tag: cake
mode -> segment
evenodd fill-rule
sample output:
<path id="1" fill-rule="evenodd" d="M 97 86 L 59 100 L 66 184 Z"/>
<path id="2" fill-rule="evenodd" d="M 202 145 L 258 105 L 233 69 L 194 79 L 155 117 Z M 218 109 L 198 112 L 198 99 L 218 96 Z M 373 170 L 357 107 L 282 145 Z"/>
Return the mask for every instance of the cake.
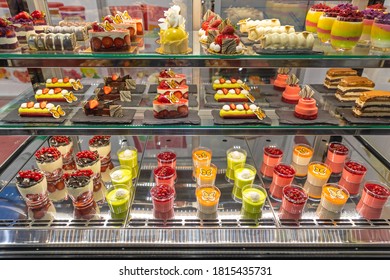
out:
<path id="1" fill-rule="evenodd" d="M 290 72 L 290 68 L 285 68 L 281 67 L 283 68 L 278 68 L 277 73 L 278 73 L 276 78 L 273 84 L 274 85 L 274 89 L 279 90 L 283 90 L 286 88 L 287 84 L 287 80 L 289 76 L 288 73 Z"/>
<path id="2" fill-rule="evenodd" d="M 115 29 L 111 24 L 106 21 L 104 25 L 95 23 L 92 26 L 92 30 L 89 30 L 89 34 L 90 44 L 92 52 L 128 52 L 130 49 L 131 43 L 129 30 L 125 29 Z"/>
<path id="3" fill-rule="evenodd" d="M 212 26 L 214 22 L 219 21 L 219 23 L 223 21 L 222 20 L 220 16 L 209 9 L 205 14 L 204 13 L 203 20 L 201 26 L 201 28 L 198 33 L 199 37 L 206 36 L 207 36 L 209 27 L 211 27 L 211 24 Z"/>
<path id="4" fill-rule="evenodd" d="M 284 26 L 265 27 L 261 26 L 255 26 L 248 29 L 248 39 L 255 42 L 259 41 L 262 37 L 263 36 L 267 34 L 290 34 L 295 33 L 295 27 L 290 25 L 286 25 Z"/>
<path id="5" fill-rule="evenodd" d="M 293 104 L 297 104 L 299 99 L 300 99 L 299 93 L 301 90 L 300 86 L 298 85 L 299 81 L 299 79 L 293 74 L 291 74 L 286 81 L 286 87 L 282 95 L 282 101 L 286 103 Z"/>
<path id="6" fill-rule="evenodd" d="M 216 35 L 214 42 L 210 44 L 208 49 L 211 53 L 230 54 L 239 54 L 243 52 L 244 48 L 241 43 L 240 38 L 235 34 L 235 30 L 233 26 L 231 25 L 227 25 L 217 37 Z"/>
<path id="7" fill-rule="evenodd" d="M 354 108 L 352 110 L 353 114 L 357 117 L 390 117 L 390 91 L 373 90 L 373 91 L 364 92 L 360 94 L 359 98 L 356 100 Z"/>
<path id="8" fill-rule="evenodd" d="M 159 82 L 166 81 L 169 83 L 173 81 L 180 85 L 186 85 L 186 75 L 184 74 L 178 74 L 173 71 L 170 69 L 165 69 L 159 73 L 158 80 Z"/>
<path id="9" fill-rule="evenodd" d="M 184 99 L 188 99 L 188 92 L 189 88 L 188 85 L 184 84 L 179 84 L 175 81 L 173 81 L 173 80 L 169 82 L 164 80 L 165 81 L 161 81 L 157 87 L 157 93 L 160 95 L 173 95 L 179 99 L 184 98 Z"/>
<path id="10" fill-rule="evenodd" d="M 206 34 L 201 35 L 199 41 L 204 44 L 210 44 L 215 41 L 215 37 L 219 35 L 221 31 L 222 21 L 222 19 L 214 19 L 209 25 L 205 33 Z"/>
<path id="11" fill-rule="evenodd" d="M 213 84 L 212 85 L 213 89 L 217 90 L 218 89 L 226 88 L 228 89 L 241 88 L 244 83 L 241 79 L 237 79 L 232 77 L 232 78 L 229 79 L 225 78 L 221 78 L 214 80 Z"/>
<path id="12" fill-rule="evenodd" d="M 77 41 L 84 41 L 88 39 L 88 31 L 86 26 L 48 26 L 44 28 L 44 32 L 47 33 L 51 33 L 56 34 L 60 33 L 61 34 L 70 34 L 74 33 Z"/>
<path id="13" fill-rule="evenodd" d="M 160 33 L 160 52 L 164 54 L 186 54 L 190 50 L 188 47 L 188 34 L 185 30 L 185 21 L 184 17 L 180 13 L 180 6 L 174 5 L 166 11 L 164 13 L 165 18 L 159 19 Z"/>
<path id="14" fill-rule="evenodd" d="M 342 51 L 349 50 L 353 49 L 356 45 L 360 38 L 362 34 L 363 28 L 363 16 L 362 12 L 355 10 L 342 10 L 338 16 L 332 27 L 330 41 L 331 45 L 334 49 Z"/>
<path id="15" fill-rule="evenodd" d="M 106 21 L 112 25 L 115 29 L 118 29 L 129 30 L 130 38 L 132 42 L 135 42 L 136 37 L 137 33 L 137 26 L 136 22 L 132 20 L 127 11 L 123 12 L 125 13 L 118 12 L 114 15 L 110 15 L 103 17 L 103 21 L 106 25 Z"/>
<path id="16" fill-rule="evenodd" d="M 43 33 L 45 28 L 47 25 L 46 16 L 44 12 L 39 10 L 36 10 L 32 12 L 31 15 L 33 21 L 34 29 L 36 33 Z"/>
<path id="17" fill-rule="evenodd" d="M 295 107 L 294 112 L 294 116 L 301 119 L 309 120 L 313 120 L 317 118 L 318 114 L 318 108 L 316 104 L 316 100 L 312 97 L 314 93 L 314 91 L 307 85 L 299 92 L 300 98 L 298 102 L 298 103 Z"/>
<path id="18" fill-rule="evenodd" d="M 260 39 L 260 47 L 263 49 L 286 49 L 293 50 L 298 49 L 303 49 L 312 50 L 315 40 L 313 33 L 305 31 L 303 32 L 295 32 L 287 34 L 283 33 L 279 34 L 280 33 L 264 34 Z"/>
<path id="19" fill-rule="evenodd" d="M 118 87 L 113 87 L 105 85 L 101 88 L 97 88 L 95 91 L 97 101 L 105 101 L 109 100 L 114 101 L 118 101 L 131 102 L 132 99 L 130 91 L 124 89 L 124 87 L 121 91 Z"/>
<path id="20" fill-rule="evenodd" d="M 19 44 L 16 35 L 14 26 L 10 24 L 10 22 L 2 18 L 0 18 L 0 50 L 13 50 L 17 48 L 18 48 Z"/>
<path id="21" fill-rule="evenodd" d="M 312 6 L 307 13 L 305 22 L 306 30 L 307 31 L 315 33 L 317 32 L 317 25 L 319 18 L 325 11 L 326 10 L 330 8 L 330 7 L 325 4 L 321 3 L 320 3 Z"/>
<path id="22" fill-rule="evenodd" d="M 375 86 L 375 83 L 371 80 L 365 77 L 356 76 L 352 76 L 350 77 L 346 77 L 342 79 L 341 80 L 337 87 L 337 90 L 335 96 L 339 101 L 354 101 L 359 97 L 362 92 L 365 92 L 373 90 Z"/>
<path id="23" fill-rule="evenodd" d="M 226 88 L 218 89 L 215 94 L 214 99 L 218 102 L 247 102 L 249 101 L 253 103 L 255 102 L 255 98 L 250 94 L 248 85 L 242 84 L 241 88 L 237 88 L 231 89 Z"/>
<path id="24" fill-rule="evenodd" d="M 91 115 L 96 116 L 104 116 L 121 118 L 123 115 L 122 107 L 123 106 L 114 104 L 112 101 L 99 101 L 95 99 L 92 99 L 85 103 L 83 107 L 84 112 L 87 116 Z"/>
<path id="25" fill-rule="evenodd" d="M 72 139 L 68 136 L 54 136 L 50 137 L 48 142 L 50 147 L 54 147 L 58 149 L 62 155 L 63 163 L 62 169 L 66 172 L 70 170 L 74 170 L 76 169 L 76 165 L 73 156 L 73 143 Z"/>
<path id="26" fill-rule="evenodd" d="M 65 113 L 60 105 L 55 106 L 55 105 L 51 103 L 47 103 L 46 101 L 36 103 L 32 101 L 28 101 L 30 102 L 22 103 L 19 108 L 18 112 L 21 117 L 53 117 L 57 119 L 66 115 L 66 113 Z"/>
<path id="27" fill-rule="evenodd" d="M 159 94 L 153 102 L 153 113 L 155 118 L 162 119 L 183 118 L 188 116 L 189 111 L 188 106 L 188 99 L 178 98 L 174 95 L 170 94 L 164 95 L 166 94 Z"/>
<path id="28" fill-rule="evenodd" d="M 342 78 L 353 76 L 357 76 L 357 71 L 352 69 L 353 68 L 332 68 L 327 71 L 325 79 L 323 84 L 326 88 L 331 89 L 337 89 L 337 87 Z"/>
<path id="29" fill-rule="evenodd" d="M 197 210 L 205 214 L 212 214 L 216 212 L 217 212 L 219 200 L 221 193 L 219 189 L 217 187 L 209 185 L 204 185 L 206 186 L 201 186 L 196 189 L 195 193 L 197 200 Z"/>
<path id="30" fill-rule="evenodd" d="M 128 91 L 135 90 L 136 88 L 136 83 L 134 79 L 133 79 L 128 75 L 123 76 L 119 76 L 119 75 L 114 73 L 110 76 L 106 77 L 104 77 L 104 85 L 110 87 L 119 91 L 124 90 Z"/>
<path id="31" fill-rule="evenodd" d="M 60 33 L 56 34 L 49 33 L 49 34 L 42 33 L 38 34 L 34 32 L 28 32 L 26 36 L 27 36 L 27 42 L 29 49 L 33 50 L 66 51 L 73 51 L 76 46 L 76 38 L 74 33 L 68 33 L 64 34 Z"/>
<path id="32" fill-rule="evenodd" d="M 32 31 L 34 31 L 33 19 L 29 13 L 24 11 L 22 11 L 13 17 L 8 19 L 13 23 L 11 24 L 15 27 L 15 31 L 19 42 L 24 43 L 26 42 L 26 38 L 27 32 Z"/>
<path id="33" fill-rule="evenodd" d="M 247 103 L 241 104 L 233 104 L 233 103 L 229 105 L 224 105 L 220 111 L 220 117 L 226 119 L 257 119 L 262 120 L 266 118 L 266 114 L 257 105 L 253 104 L 248 105 Z"/>
<path id="34" fill-rule="evenodd" d="M 46 85 L 45 83 L 46 88 L 60 88 L 68 90 L 79 90 L 83 88 L 83 86 L 78 78 L 78 80 L 77 80 L 67 77 L 60 78 L 54 77 L 46 79 Z"/>
<path id="35" fill-rule="evenodd" d="M 72 103 L 78 100 L 78 98 L 74 95 L 72 91 L 69 91 L 65 89 L 57 88 L 50 88 L 52 89 L 46 88 L 42 88 L 44 89 L 38 89 L 35 94 L 35 98 L 37 102 L 43 102 L 41 101 L 52 102 L 65 102 Z"/>

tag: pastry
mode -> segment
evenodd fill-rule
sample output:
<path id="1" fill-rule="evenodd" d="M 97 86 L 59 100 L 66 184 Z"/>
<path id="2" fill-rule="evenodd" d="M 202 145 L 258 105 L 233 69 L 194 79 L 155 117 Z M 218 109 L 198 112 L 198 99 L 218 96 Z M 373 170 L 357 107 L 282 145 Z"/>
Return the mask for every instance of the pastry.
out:
<path id="1" fill-rule="evenodd" d="M 42 89 L 38 89 L 35 94 L 35 98 L 37 102 L 43 102 L 41 101 L 52 102 L 65 102 L 72 103 L 78 100 L 78 98 L 74 95 L 72 91 L 69 91 L 65 89 L 57 88 L 44 88 Z"/>
<path id="2" fill-rule="evenodd" d="M 95 91 L 97 101 L 107 101 L 109 100 L 114 101 L 118 101 L 131 102 L 132 98 L 131 95 L 131 91 L 125 90 L 126 89 L 120 90 L 118 88 L 114 88 L 106 85 L 101 88 L 97 88 Z"/>
<path id="3" fill-rule="evenodd" d="M 111 101 L 100 101 L 93 99 L 84 103 L 83 109 L 85 113 L 87 116 L 91 115 L 96 116 L 106 116 L 111 117 L 122 118 L 123 116 L 122 106 L 120 105 L 113 104 L 113 102 Z"/>
<path id="4" fill-rule="evenodd" d="M 27 32 L 32 31 L 34 31 L 33 19 L 29 13 L 25 11 L 22 11 L 13 17 L 8 19 L 12 22 L 13 27 L 14 26 L 18 41 L 22 43 L 26 43 L 26 38 Z"/>
<path id="5" fill-rule="evenodd" d="M 235 34 L 235 30 L 233 26 L 231 25 L 227 25 L 217 37 L 216 35 L 214 42 L 210 44 L 208 49 L 211 53 L 232 54 L 238 54 L 243 53 L 244 49 L 243 45 L 242 45 L 239 37 Z"/>
<path id="6" fill-rule="evenodd" d="M 307 85 L 299 92 L 300 98 L 298 102 L 298 103 L 295 107 L 294 112 L 294 116 L 301 119 L 309 120 L 313 120 L 317 118 L 318 114 L 318 108 L 316 104 L 316 100 L 312 97 L 314 93 L 314 91 Z"/>
<path id="7" fill-rule="evenodd" d="M 252 20 L 248 18 L 249 19 L 244 19 L 239 21 L 237 24 L 238 25 L 240 29 L 239 29 L 241 33 L 249 33 L 249 30 L 253 28 L 262 27 L 262 28 L 273 27 L 280 27 L 281 25 L 279 19 L 274 19 L 276 18 L 271 19 L 257 20 Z"/>
<path id="8" fill-rule="evenodd" d="M 214 96 L 214 99 L 218 102 L 246 102 L 250 101 L 251 103 L 255 102 L 255 98 L 249 93 L 249 86 L 248 88 L 244 83 L 242 88 L 227 89 L 227 88 L 218 89 Z"/>
<path id="9" fill-rule="evenodd" d="M 68 90 L 78 90 L 83 89 L 83 85 L 81 83 L 79 79 L 77 80 L 67 77 L 60 78 L 54 77 L 50 78 L 49 77 L 46 81 L 46 88 L 60 88 Z"/>
<path id="10" fill-rule="evenodd" d="M 224 105 L 220 111 L 220 117 L 226 119 L 257 119 L 262 120 L 267 117 L 266 116 L 266 115 L 261 108 L 254 104 L 252 104 L 248 105 L 247 103 L 241 104 L 233 104 L 233 103 L 229 105 Z"/>
<path id="11" fill-rule="evenodd" d="M 367 44 L 370 43 L 371 39 L 371 33 L 374 21 L 374 19 L 383 15 L 383 12 L 379 10 L 373 9 L 367 7 L 366 9 L 362 11 L 363 15 L 363 29 L 362 34 L 359 40 L 359 43 Z M 383 38 L 378 38 L 380 39 L 384 38 L 382 37 Z"/>
<path id="12" fill-rule="evenodd" d="M 47 33 L 59 34 L 57 33 L 65 34 L 70 34 L 74 33 L 77 41 L 84 41 L 88 39 L 88 31 L 86 26 L 48 26 L 44 28 L 44 32 Z"/>
<path id="13" fill-rule="evenodd" d="M 309 32 L 305 31 L 304 32 L 284 33 L 278 34 L 280 33 L 275 33 L 267 34 L 263 35 L 260 39 L 260 47 L 263 49 L 292 49 L 290 50 L 299 49 L 306 49 L 311 50 L 313 47 L 315 39 L 313 34 Z"/>
<path id="14" fill-rule="evenodd" d="M 221 194 L 220 190 L 217 187 L 209 185 L 207 186 L 201 186 L 196 189 L 195 193 L 197 200 L 197 208 L 199 212 L 201 212 L 205 214 L 212 214 L 216 212 L 217 212 L 219 200 Z"/>
<path id="15" fill-rule="evenodd" d="M 286 87 L 282 95 L 282 101 L 291 104 L 297 104 L 299 99 L 300 98 L 299 93 L 301 89 L 299 85 L 298 86 L 299 80 L 294 74 L 291 74 L 286 81 Z"/>
<path id="16" fill-rule="evenodd" d="M 166 81 L 169 83 L 170 83 L 173 81 L 180 85 L 185 85 L 186 83 L 186 75 L 184 74 L 178 74 L 173 71 L 170 69 L 165 69 L 159 73 L 158 80 L 159 82 Z"/>
<path id="17" fill-rule="evenodd" d="M 381 51 L 388 52 L 390 47 L 390 15 L 387 13 L 377 17 L 374 21 L 371 31 L 371 46 L 375 49 L 377 49 Z"/>
<path id="18" fill-rule="evenodd" d="M 111 76 L 105 77 L 104 78 L 104 85 L 113 88 L 114 90 L 123 91 L 128 91 L 135 90 L 136 88 L 136 84 L 135 80 L 130 77 L 129 75 L 122 76 L 122 77 L 117 74 L 112 74 Z"/>
<path id="19" fill-rule="evenodd" d="M 115 29 L 111 24 L 106 21 L 104 25 L 95 23 L 92 26 L 92 30 L 89 30 L 89 35 L 91 50 L 94 52 L 128 52 L 130 49 L 131 43 L 129 30 L 125 29 Z"/>
<path id="20" fill-rule="evenodd" d="M 328 144 L 327 157 L 325 162 L 331 169 L 333 174 L 338 174 L 342 172 L 345 160 L 347 159 L 349 152 L 349 147 L 344 144 L 340 142 L 332 142 Z"/>
<path id="21" fill-rule="evenodd" d="M 20 116 L 23 117 L 53 117 L 57 119 L 66 115 L 65 111 L 63 111 L 62 107 L 59 105 L 55 106 L 54 104 L 50 103 L 48 103 L 45 101 L 38 103 L 34 103 L 33 101 L 29 101 L 31 102 L 22 103 L 19 108 L 18 111 Z"/>
<path id="22" fill-rule="evenodd" d="M 288 25 L 284 25 L 286 26 L 278 26 L 270 27 L 256 26 L 248 28 L 248 39 L 255 42 L 259 41 L 262 37 L 263 36 L 267 34 L 288 34 L 295 33 L 295 29 L 294 26 Z"/>
<path id="23" fill-rule="evenodd" d="M 352 110 L 353 114 L 357 117 L 390 117 L 390 92 L 388 91 L 372 90 L 374 91 L 363 92 L 356 101 L 353 109 Z"/>
<path id="24" fill-rule="evenodd" d="M 346 77 L 342 79 L 341 80 L 337 87 L 337 90 L 335 96 L 339 101 L 355 101 L 359 97 L 362 92 L 365 92 L 373 90 L 375 86 L 375 83 L 369 79 L 365 77 L 356 76 L 352 76 L 350 77 Z"/>
<path id="25" fill-rule="evenodd" d="M 27 39 L 28 47 L 32 50 L 66 51 L 73 51 L 76 46 L 76 38 L 74 33 L 64 33 L 66 34 L 58 33 L 56 34 L 52 33 L 46 34 L 44 33 L 38 34 L 34 32 L 27 32 Z"/>
<path id="26" fill-rule="evenodd" d="M 335 50 L 341 50 L 343 51 L 353 49 L 359 40 L 361 36 L 363 29 L 363 16 L 362 12 L 354 10 L 342 10 L 333 24 L 331 32 L 330 43 Z"/>
<path id="27" fill-rule="evenodd" d="M 153 102 L 153 109 L 154 117 L 159 119 L 163 119 L 182 118 L 187 117 L 189 112 L 188 103 L 188 99 L 181 98 L 177 98 L 174 94 L 159 94 Z"/>
<path id="28" fill-rule="evenodd" d="M 10 24 L 10 22 L 2 18 L 0 18 L 0 50 L 5 50 L 9 49 L 12 50 L 17 49 L 19 45 L 14 26 Z"/>
<path id="29" fill-rule="evenodd" d="M 244 83 L 241 79 L 230 78 L 230 79 L 223 78 L 219 78 L 219 79 L 214 80 L 213 85 L 212 85 L 215 90 L 224 88 L 231 89 L 237 88 L 241 88 Z"/>
<path id="30" fill-rule="evenodd" d="M 306 21 L 305 25 L 306 27 L 306 31 L 312 32 L 315 33 L 317 32 L 317 25 L 319 18 L 324 12 L 326 10 L 330 8 L 330 7 L 325 4 L 321 3 L 320 3 L 312 6 L 307 13 L 306 17 Z"/>
<path id="31" fill-rule="evenodd" d="M 283 90 L 286 88 L 287 84 L 287 80 L 289 76 L 288 73 L 290 72 L 290 68 L 285 68 L 281 67 L 283 68 L 278 68 L 277 73 L 278 73 L 276 78 L 273 84 L 275 89 L 279 90 Z"/>
<path id="32" fill-rule="evenodd" d="M 336 89 L 339 83 L 343 78 L 353 76 L 357 76 L 357 71 L 352 69 L 353 68 L 332 68 L 327 71 L 326 76 L 324 82 L 324 86 L 329 89 Z"/>
<path id="33" fill-rule="evenodd" d="M 335 212 L 337 213 L 341 212 L 349 197 L 349 194 L 347 190 L 340 186 L 336 184 L 325 184 L 323 187 L 321 197 L 321 206 L 327 210 L 331 212 Z"/>
<path id="34" fill-rule="evenodd" d="M 204 44 L 210 44 L 213 42 L 214 42 L 216 36 L 218 36 L 221 32 L 222 22 L 223 22 L 221 18 L 220 18 L 213 20 L 209 25 L 207 29 L 204 33 L 205 34 L 201 35 L 199 41 Z"/>
<path id="35" fill-rule="evenodd" d="M 189 51 L 188 44 L 188 34 L 185 30 L 185 21 L 184 17 L 180 13 L 180 6 L 174 5 L 166 11 L 164 13 L 165 18 L 159 19 L 160 33 L 160 47 L 161 53 L 168 54 L 185 54 Z"/>
<path id="36" fill-rule="evenodd" d="M 66 172 L 70 170 L 74 170 L 76 169 L 76 165 L 73 156 L 73 143 L 72 139 L 68 136 L 54 136 L 50 137 L 48 142 L 50 147 L 54 147 L 58 149 L 62 155 L 63 163 L 62 169 Z"/>
<path id="37" fill-rule="evenodd" d="M 163 185 L 157 185 L 153 187 L 150 191 L 151 198 L 153 203 L 154 211 L 161 213 L 165 213 L 170 211 L 174 209 L 175 190 L 173 186 L 166 185 L 162 184 Z"/>
<path id="38" fill-rule="evenodd" d="M 188 99 L 188 94 L 189 86 L 185 84 L 180 84 L 175 81 L 170 81 L 162 80 L 157 87 L 157 93 L 160 95 L 173 95 L 179 99 L 184 98 L 184 99 Z"/>

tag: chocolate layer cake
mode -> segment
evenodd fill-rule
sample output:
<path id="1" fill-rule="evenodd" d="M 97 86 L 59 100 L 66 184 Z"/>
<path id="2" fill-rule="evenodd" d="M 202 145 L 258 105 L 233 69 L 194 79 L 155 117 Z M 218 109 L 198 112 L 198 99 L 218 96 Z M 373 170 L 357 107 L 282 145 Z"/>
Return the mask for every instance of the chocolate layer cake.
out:
<path id="1" fill-rule="evenodd" d="M 84 104 L 83 109 L 86 115 L 100 116 L 119 117 L 123 117 L 123 115 L 122 106 L 120 105 L 113 104 L 113 102 L 111 101 L 104 101 L 90 100 Z"/>
<path id="2" fill-rule="evenodd" d="M 337 87 L 337 91 L 335 95 L 336 98 L 341 101 L 354 101 L 359 97 L 362 92 L 365 92 L 373 90 L 375 86 L 375 83 L 369 79 L 365 77 L 353 76 L 349 77 L 347 77 L 342 79 Z"/>
<path id="3" fill-rule="evenodd" d="M 120 101 L 131 102 L 131 92 L 123 87 L 121 85 L 119 88 L 115 88 L 108 86 L 104 86 L 101 88 L 97 88 L 95 91 L 96 96 L 97 100 L 102 101 L 109 100 L 116 101 Z"/>
<path id="4" fill-rule="evenodd" d="M 357 117 L 390 117 L 390 92 L 386 91 L 374 90 L 373 91 L 363 92 L 356 101 L 355 106 L 352 110 L 353 110 L 353 114 Z"/>
<path id="5" fill-rule="evenodd" d="M 113 88 L 119 90 L 134 90 L 136 87 L 136 82 L 128 75 L 121 77 L 120 77 L 115 74 L 114 74 L 110 77 L 105 77 L 104 80 L 105 85 Z"/>
<path id="6" fill-rule="evenodd" d="M 357 76 L 357 71 L 352 69 L 353 68 L 332 68 L 327 71 L 325 79 L 324 84 L 325 87 L 331 89 L 336 89 L 338 85 L 342 78 L 348 77 L 351 76 Z"/>

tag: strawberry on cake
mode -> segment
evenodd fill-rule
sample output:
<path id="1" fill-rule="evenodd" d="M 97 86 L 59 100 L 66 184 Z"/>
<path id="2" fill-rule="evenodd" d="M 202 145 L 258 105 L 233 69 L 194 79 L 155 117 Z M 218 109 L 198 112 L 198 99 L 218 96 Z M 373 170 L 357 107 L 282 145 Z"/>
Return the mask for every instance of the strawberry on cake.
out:
<path id="1" fill-rule="evenodd" d="M 34 31 L 33 20 L 31 16 L 28 12 L 22 11 L 13 17 L 8 19 L 12 22 L 12 24 L 15 28 L 16 34 L 19 42 L 24 43 L 26 43 L 27 39 L 26 38 L 27 32 L 32 31 Z"/>
<path id="2" fill-rule="evenodd" d="M 166 69 L 162 71 L 159 74 L 158 78 L 159 82 L 166 81 L 169 83 L 170 83 L 173 81 L 180 85 L 186 85 L 186 75 L 184 74 L 180 74 L 176 73 L 170 69 Z"/>
<path id="3" fill-rule="evenodd" d="M 222 30 L 221 34 L 216 37 L 213 43 L 211 43 L 208 49 L 211 53 L 230 54 L 239 54 L 243 52 L 244 50 L 239 37 L 235 34 L 235 30 L 233 26 L 232 25 L 228 25 Z"/>
<path id="4" fill-rule="evenodd" d="M 177 98 L 176 96 L 171 93 L 165 94 L 159 94 L 153 102 L 153 109 L 154 117 L 158 119 L 165 119 L 182 118 L 187 117 L 189 112 L 188 105 L 188 99 L 181 98 Z"/>
<path id="5" fill-rule="evenodd" d="M 130 33 L 128 29 L 115 29 L 111 24 L 107 22 L 103 25 L 95 23 L 92 26 L 92 30 L 89 31 L 90 44 L 92 52 L 125 52 L 129 51 L 131 44 Z"/>
<path id="6" fill-rule="evenodd" d="M 19 44 L 16 35 L 14 26 L 7 20 L 2 18 L 0 18 L 0 50 L 13 50 L 17 48 L 18 48 Z"/>
<path id="7" fill-rule="evenodd" d="M 59 88 L 50 88 L 52 89 L 46 88 L 42 88 L 44 89 L 38 89 L 35 94 L 35 99 L 39 102 L 45 101 L 50 102 L 65 102 L 72 103 L 78 100 L 78 99 L 72 92 L 65 89 Z"/>
<path id="8" fill-rule="evenodd" d="M 184 84 L 178 84 L 175 80 L 169 81 L 164 80 L 159 83 L 159 84 L 157 88 L 157 93 L 160 94 L 169 95 L 173 95 L 180 99 L 182 98 L 187 99 L 188 99 L 188 92 L 189 88 L 188 85 Z"/>
<path id="9" fill-rule="evenodd" d="M 215 92 L 214 99 L 218 102 L 245 102 L 249 101 L 253 103 L 255 99 L 249 92 L 249 87 L 245 86 L 247 87 L 230 89 L 225 88 L 219 89 Z"/>
<path id="10" fill-rule="evenodd" d="M 217 14 L 210 10 L 207 10 L 207 11 L 203 17 L 203 21 L 201 25 L 201 29 L 199 30 L 198 35 L 201 37 L 208 34 L 208 30 L 211 25 L 216 21 L 219 21 L 219 24 L 222 20 L 221 17 Z M 207 36 L 206 39 L 207 41 Z"/>
<path id="11" fill-rule="evenodd" d="M 233 78 L 228 79 L 226 78 L 221 78 L 214 80 L 213 84 L 212 85 L 213 89 L 217 90 L 218 89 L 226 88 L 229 89 L 240 88 L 242 87 L 244 83 L 241 79 L 237 79 L 232 77 Z"/>

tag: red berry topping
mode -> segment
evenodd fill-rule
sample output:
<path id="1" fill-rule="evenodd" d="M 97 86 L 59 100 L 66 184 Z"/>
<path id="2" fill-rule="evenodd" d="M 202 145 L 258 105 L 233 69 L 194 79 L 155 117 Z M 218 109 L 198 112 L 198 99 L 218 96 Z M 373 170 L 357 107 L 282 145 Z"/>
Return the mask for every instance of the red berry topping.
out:
<path id="1" fill-rule="evenodd" d="M 58 159 L 61 155 L 60 151 L 57 148 L 53 147 L 45 147 L 43 148 L 42 148 L 35 153 L 35 157 L 37 161 L 41 163 L 46 162 L 52 162 Z"/>
<path id="2" fill-rule="evenodd" d="M 218 27 L 222 22 L 222 20 L 220 19 L 218 19 L 214 21 L 210 26 L 210 28 L 217 29 L 215 28 L 219 28 Z"/>
<path id="3" fill-rule="evenodd" d="M 98 151 L 94 151 L 84 150 L 85 151 L 78 152 L 76 155 L 77 158 L 80 159 L 90 159 L 92 161 L 98 160 L 99 156 L 97 152 Z"/>
<path id="4" fill-rule="evenodd" d="M 20 21 L 28 21 L 32 19 L 31 15 L 27 12 L 25 11 L 23 11 L 19 13 L 14 17 L 15 20 Z"/>
<path id="5" fill-rule="evenodd" d="M 28 179 L 35 182 L 39 182 L 42 179 L 43 175 L 41 172 L 33 170 L 22 170 L 18 172 L 18 177 L 24 179 Z"/>
<path id="6" fill-rule="evenodd" d="M 283 164 L 279 164 L 274 167 L 274 172 L 276 172 L 279 176 L 289 178 L 294 177 L 295 173 L 295 171 L 293 167 L 288 165 Z"/>
<path id="7" fill-rule="evenodd" d="M 381 185 L 373 183 L 368 183 L 366 184 L 365 185 L 365 189 L 367 189 L 370 193 L 372 195 L 377 198 L 386 199 L 387 199 L 388 196 L 390 196 L 390 190 L 385 187 Z"/>
<path id="8" fill-rule="evenodd" d="M 43 19 L 45 17 L 45 13 L 41 11 L 37 10 L 33 11 L 31 14 L 32 18 L 37 19 Z"/>
<path id="9" fill-rule="evenodd" d="M 229 25 L 225 27 L 221 33 L 225 35 L 233 35 L 235 31 L 234 27 L 230 25 Z"/>
<path id="10" fill-rule="evenodd" d="M 348 9 L 346 10 L 342 10 L 339 14 L 340 19 L 343 21 L 354 22 L 358 22 L 363 20 L 363 13 L 359 11 L 355 10 Z"/>
<path id="11" fill-rule="evenodd" d="M 0 27 L 7 27 L 8 25 L 7 19 L 6 21 L 4 18 L 0 18 Z"/>
<path id="12" fill-rule="evenodd" d="M 312 10 L 318 11 L 322 11 L 330 8 L 329 6 L 323 3 L 318 3 L 320 4 L 316 4 L 311 7 Z"/>
<path id="13" fill-rule="evenodd" d="M 161 94 L 157 97 L 157 101 L 161 103 L 170 103 L 170 102 L 167 97 L 163 94 Z"/>
<path id="14" fill-rule="evenodd" d="M 306 193 L 301 189 L 297 188 L 294 188 L 290 186 L 283 188 L 284 195 L 285 195 L 287 200 L 295 204 L 303 204 L 307 201 L 308 197 Z"/>
<path id="15" fill-rule="evenodd" d="M 174 152 L 164 151 L 166 152 L 162 152 L 157 155 L 157 159 L 161 161 L 172 161 L 176 159 L 176 154 Z"/>
<path id="16" fill-rule="evenodd" d="M 158 87 L 162 89 L 170 89 L 171 88 L 167 81 L 162 81 L 160 82 Z"/>
<path id="17" fill-rule="evenodd" d="M 267 155 L 271 157 L 281 157 L 283 155 L 283 151 L 280 149 L 275 147 L 269 146 L 270 147 L 266 147 L 264 150 Z"/>
<path id="18" fill-rule="evenodd" d="M 162 71 L 161 71 L 159 76 L 162 78 L 171 78 L 173 77 L 169 74 L 173 71 L 171 71 L 167 69 L 166 69 Z"/>
<path id="19" fill-rule="evenodd" d="M 77 170 L 69 174 L 70 173 L 65 173 L 63 176 L 64 179 L 69 179 L 71 177 L 87 177 L 91 178 L 93 175 L 94 174 L 92 170 L 88 169 L 84 169 L 86 170 Z"/>
<path id="20" fill-rule="evenodd" d="M 329 146 L 329 151 L 330 151 L 336 154 L 341 155 L 347 155 L 349 151 L 348 147 L 341 143 L 331 143 Z"/>
<path id="21" fill-rule="evenodd" d="M 92 25 L 92 28 L 94 32 L 104 32 L 104 28 L 101 26 L 96 22 L 95 21 Z"/>
<path id="22" fill-rule="evenodd" d="M 52 136 L 49 141 L 50 146 L 54 146 L 54 147 L 62 145 L 66 145 L 70 143 L 71 141 L 71 139 L 67 136 Z"/>
<path id="23" fill-rule="evenodd" d="M 151 194 L 153 198 L 162 200 L 164 199 L 168 199 L 172 198 L 175 192 L 174 188 L 168 185 L 161 184 L 151 189 Z"/>
<path id="24" fill-rule="evenodd" d="M 367 168 L 361 164 L 352 160 L 349 161 L 345 163 L 345 168 L 350 172 L 354 174 L 360 175 L 364 174 L 367 170 Z"/>
<path id="25" fill-rule="evenodd" d="M 167 166 L 161 166 L 155 169 L 154 170 L 154 175 L 158 177 L 170 177 L 174 175 L 176 170 L 171 167 Z"/>
<path id="26" fill-rule="evenodd" d="M 110 142 L 110 140 L 111 136 L 105 136 L 99 135 L 92 137 L 89 141 L 89 145 L 95 147 L 107 146 Z"/>

